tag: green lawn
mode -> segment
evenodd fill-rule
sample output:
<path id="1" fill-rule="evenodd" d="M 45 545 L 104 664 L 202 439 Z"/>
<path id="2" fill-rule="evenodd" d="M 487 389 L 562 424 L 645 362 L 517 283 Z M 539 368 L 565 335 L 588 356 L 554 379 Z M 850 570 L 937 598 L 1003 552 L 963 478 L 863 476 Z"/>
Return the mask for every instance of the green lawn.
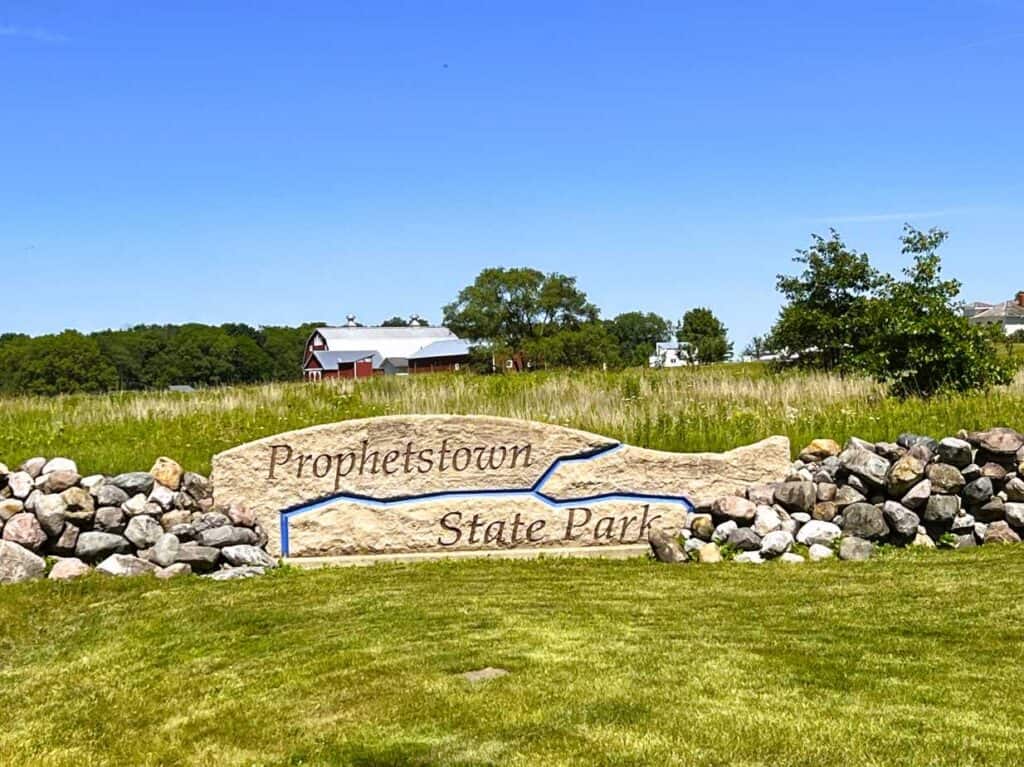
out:
<path id="1" fill-rule="evenodd" d="M 668 566 L 641 560 L 468 561 L 277 574 L 245 582 L 90 579 L 72 584 L 31 583 L 0 590 L 0 765 L 424 765 L 428 764 L 593 765 L 1018 765 L 1024 763 L 1024 598 L 1024 546 L 956 552 L 903 552 L 864 564 Z M 457 673 L 486 666 L 506 667 L 511 675 L 472 687 Z"/>

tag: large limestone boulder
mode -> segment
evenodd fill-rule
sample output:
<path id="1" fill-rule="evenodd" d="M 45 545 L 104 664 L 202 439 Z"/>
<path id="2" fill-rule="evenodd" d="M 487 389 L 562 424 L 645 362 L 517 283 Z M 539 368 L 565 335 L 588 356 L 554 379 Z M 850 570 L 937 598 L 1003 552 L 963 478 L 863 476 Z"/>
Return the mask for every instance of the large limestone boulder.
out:
<path id="1" fill-rule="evenodd" d="M 134 556 L 121 554 L 112 554 L 102 561 L 96 568 L 97 572 L 109 575 L 130 577 L 151 574 L 155 574 L 158 568 L 154 564 Z"/>
<path id="2" fill-rule="evenodd" d="M 91 572 L 91 568 L 79 558 L 72 557 L 58 559 L 53 566 L 48 577 L 52 580 L 70 580 L 84 576 Z"/>

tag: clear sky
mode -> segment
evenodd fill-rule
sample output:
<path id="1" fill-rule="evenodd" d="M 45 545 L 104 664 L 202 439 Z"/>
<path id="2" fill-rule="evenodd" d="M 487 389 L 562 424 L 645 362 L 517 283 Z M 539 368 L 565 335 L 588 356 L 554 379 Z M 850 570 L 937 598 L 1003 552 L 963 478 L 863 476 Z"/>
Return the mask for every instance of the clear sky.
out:
<path id="1" fill-rule="evenodd" d="M 740 347 L 771 324 L 779 304 L 773 276 L 789 268 L 793 251 L 830 226 L 888 270 L 898 269 L 901 223 L 949 228 L 946 270 L 964 281 L 967 299 L 1005 299 L 1024 286 L 1024 5 L 1020 2 L 567 2 L 410 2 L 323 0 L 280 2 L 0 0 L 0 263 L 3 279 L 0 331 L 46 332 L 183 321 L 294 324 L 307 320 L 341 321 L 350 311 L 368 323 L 415 312 L 432 319 L 486 265 L 526 265 L 573 274 L 606 316 L 638 308 L 677 318 L 694 305 L 708 305 L 723 318 Z"/>

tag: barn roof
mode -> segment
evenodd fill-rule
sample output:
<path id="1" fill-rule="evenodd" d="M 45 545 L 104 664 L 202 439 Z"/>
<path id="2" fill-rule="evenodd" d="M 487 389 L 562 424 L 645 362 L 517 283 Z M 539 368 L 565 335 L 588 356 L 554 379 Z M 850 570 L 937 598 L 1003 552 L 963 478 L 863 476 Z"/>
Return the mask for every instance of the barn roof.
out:
<path id="1" fill-rule="evenodd" d="M 464 356 L 469 354 L 469 344 L 464 340 L 453 338 L 454 339 L 436 341 L 420 349 L 413 354 L 409 355 L 410 360 L 445 357 Z"/>
<path id="2" fill-rule="evenodd" d="M 1007 301 L 995 305 L 976 314 L 971 318 L 975 320 L 983 320 L 1024 319 L 1024 306 L 1022 306 L 1015 301 Z"/>
<path id="3" fill-rule="evenodd" d="M 315 330 L 325 341 L 328 351 L 357 351 L 371 349 L 379 353 L 380 358 L 409 357 L 424 347 L 438 341 L 457 340 L 457 336 L 447 328 L 428 326 L 396 327 L 320 327 Z"/>
<path id="4" fill-rule="evenodd" d="M 368 358 L 374 357 L 376 352 L 372 350 L 357 350 L 353 351 L 314 351 L 312 354 L 322 366 L 326 370 L 335 368 L 340 364 L 348 364 Z"/>

